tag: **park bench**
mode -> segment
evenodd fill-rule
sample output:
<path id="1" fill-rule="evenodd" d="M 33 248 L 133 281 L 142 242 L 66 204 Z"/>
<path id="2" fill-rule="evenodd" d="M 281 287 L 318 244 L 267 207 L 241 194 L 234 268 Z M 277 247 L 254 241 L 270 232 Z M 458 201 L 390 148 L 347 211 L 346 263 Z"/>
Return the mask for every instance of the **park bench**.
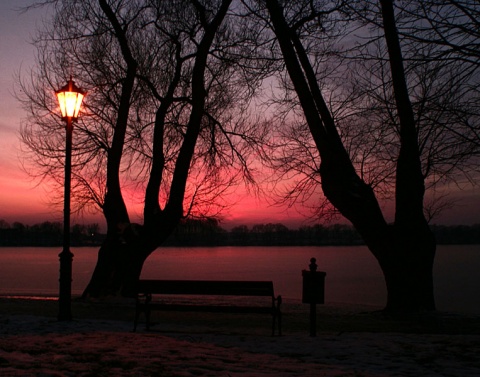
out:
<path id="1" fill-rule="evenodd" d="M 150 314 L 152 310 L 173 311 L 190 311 L 224 313 L 263 313 L 272 315 L 272 335 L 275 335 L 276 322 L 278 326 L 278 334 L 281 335 L 281 311 L 280 306 L 282 301 L 281 296 L 274 297 L 273 282 L 269 281 L 219 281 L 197 280 L 139 280 L 137 286 L 136 310 L 134 324 L 134 331 L 136 331 L 139 315 L 144 312 L 146 320 L 146 329 L 150 329 Z M 236 300 L 213 300 L 212 302 L 199 300 L 199 296 L 235 296 Z M 245 304 L 248 297 L 269 297 L 267 304 L 262 305 L 250 303 Z M 186 300 L 182 302 L 168 299 L 173 296 L 186 296 Z M 153 295 L 158 295 L 154 300 Z"/>

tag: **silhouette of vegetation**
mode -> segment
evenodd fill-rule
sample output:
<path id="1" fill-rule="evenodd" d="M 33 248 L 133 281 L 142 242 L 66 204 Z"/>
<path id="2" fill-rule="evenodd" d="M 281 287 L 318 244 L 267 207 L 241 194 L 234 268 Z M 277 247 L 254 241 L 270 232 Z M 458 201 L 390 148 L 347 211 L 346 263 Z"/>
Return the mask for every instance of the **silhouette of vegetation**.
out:
<path id="1" fill-rule="evenodd" d="M 279 223 L 255 224 L 250 227 L 246 225 L 235 226 L 229 232 L 221 227 L 218 221 L 213 219 L 197 220 L 186 219 L 180 224 L 170 238 L 165 242 L 164 246 L 346 246 L 365 245 L 364 241 L 353 225 L 339 224 L 326 225 L 318 224 L 301 226 L 297 229 L 290 229 L 284 225 Z M 431 229 L 436 239 L 438 244 L 450 245 L 459 244 L 480 244 L 480 224 L 473 225 L 456 225 L 452 226 L 438 225 L 432 225 Z"/>
<path id="2" fill-rule="evenodd" d="M 174 232 L 164 244 L 166 246 L 196 247 L 201 246 L 334 246 L 364 245 L 364 241 L 353 226 L 342 224 L 323 225 L 319 224 L 301 226 L 297 229 L 291 229 L 280 223 L 255 224 L 250 227 L 246 225 L 235 226 L 229 231 L 221 227 L 218 220 L 211 218 L 204 219 L 186 219 L 182 221 Z M 16 221 L 11 225 L 0 219 L 0 246 L 42 246 L 49 247 L 62 245 L 63 225 L 59 222 L 45 222 L 29 226 Z M 447 226 L 443 225 L 435 225 L 431 227 L 438 244 L 452 245 L 457 244 L 480 244 L 480 224 Z M 71 236 L 73 246 L 98 246 L 104 241 L 105 235 L 101 233 L 99 225 L 95 223 L 84 225 L 77 224 L 72 227 Z"/>
<path id="3" fill-rule="evenodd" d="M 436 243 L 430 220 L 439 210 L 452 205 L 442 191 L 448 191 L 448 183 L 476 182 L 480 157 L 478 57 L 478 2 L 441 1 L 398 2 L 383 0 L 314 2 L 310 0 L 206 0 L 164 1 L 50 0 L 38 2 L 55 6 L 55 13 L 34 38 L 38 51 L 36 69 L 20 83 L 20 98 L 30 114 L 20 134 L 33 175 L 61 185 L 63 168 L 63 127 L 50 94 L 71 74 L 78 77 L 80 86 L 90 90 L 85 107 L 87 111 L 76 126 L 72 198 L 78 208 L 94 205 L 102 211 L 107 224 L 107 236 L 100 249 L 97 266 L 84 293 L 85 298 L 121 294 L 130 296 L 147 257 L 163 243 L 210 244 L 230 237 L 238 244 L 288 245 L 297 242 L 294 232 L 279 224 L 259 224 L 250 228 L 241 226 L 224 233 L 215 221 L 187 223 L 186 217 L 216 216 L 229 205 L 221 201 L 222 195 L 240 181 L 253 183 L 259 157 L 276 173 L 270 182 L 286 202 L 309 205 L 318 217 L 329 207 L 349 220 L 377 260 L 383 272 L 388 293 L 386 310 L 393 312 L 435 310 L 433 271 Z M 315 235 L 317 244 L 360 243 L 360 236 L 342 226 L 319 228 L 304 230 L 302 245 Z M 142 225 L 132 223 L 126 204 L 126 194 L 144 200 Z M 389 224 L 382 208 L 386 199 L 395 207 L 394 220 Z"/>
<path id="4" fill-rule="evenodd" d="M 260 34 L 247 25 L 250 20 L 238 18 L 230 11 L 232 0 L 163 2 L 151 1 L 68 1 L 53 0 L 40 3 L 54 5 L 55 11 L 34 38 L 37 49 L 37 65 L 28 79 L 20 80 L 20 98 L 30 115 L 21 132 L 27 164 L 32 175 L 44 178 L 58 189 L 51 192 L 60 194 L 64 150 L 63 127 L 51 95 L 69 75 L 73 75 L 80 86 L 89 92 L 84 104 L 84 111 L 75 126 L 74 149 L 72 159 L 72 199 L 73 211 L 88 207 L 103 211 L 107 226 L 107 235 L 100 248 L 98 262 L 83 296 L 87 298 L 119 294 L 132 296 L 144 262 L 171 234 L 183 217 L 215 215 L 229 205 L 217 199 L 241 180 L 252 182 L 251 161 L 264 134 L 256 116 L 249 111 L 250 103 L 264 75 L 258 75 L 256 68 L 267 69 L 269 62 L 262 63 L 255 60 L 251 41 Z M 132 193 L 144 203 L 141 225 L 132 223 L 126 202 Z"/>
<path id="5" fill-rule="evenodd" d="M 427 193 L 437 199 L 435 189 L 469 171 L 476 172 L 478 165 L 478 146 L 474 140 L 478 135 L 478 114 L 465 113 L 460 117 L 463 102 L 473 104 L 469 99 L 479 100 L 473 88 L 478 88 L 475 64 L 468 70 L 457 57 L 450 59 L 451 53 L 437 55 L 438 48 L 445 50 L 445 45 L 423 43 L 435 32 L 425 21 L 425 17 L 418 18 L 415 4 L 424 2 L 396 2 L 392 0 L 312 2 L 304 0 L 267 0 L 254 8 L 257 13 L 265 15 L 276 37 L 276 47 L 285 62 L 283 95 L 279 95 L 277 114 L 292 126 L 288 130 L 280 120 L 277 142 L 267 156 L 273 168 L 279 172 L 279 183 L 289 179 L 293 184 L 285 190 L 284 201 L 308 203 L 322 216 L 326 203 L 351 222 L 360 234 L 382 269 L 387 289 L 386 311 L 399 313 L 435 310 L 433 275 L 436 241 L 429 225 L 430 215 L 436 210 L 428 205 Z M 435 2 L 427 12 L 443 30 L 446 19 L 438 17 L 437 11 L 448 18 L 447 44 L 450 51 L 452 41 L 462 40 L 476 26 L 464 15 L 452 18 L 446 15 L 459 10 L 453 3 L 439 10 Z M 388 223 L 380 202 L 388 198 L 395 207 L 394 221 Z M 460 22 L 473 26 L 464 31 L 457 32 Z M 458 133 L 471 136 L 457 137 Z"/>
<path id="6" fill-rule="evenodd" d="M 45 222 L 29 226 L 16 221 L 11 225 L 4 220 L 0 220 L 0 246 L 61 246 L 63 241 L 63 224 L 60 222 Z M 71 242 L 72 246 L 99 246 L 103 241 L 105 236 L 100 233 L 100 228 L 98 224 L 95 223 L 86 225 L 76 224 L 71 227 Z"/>

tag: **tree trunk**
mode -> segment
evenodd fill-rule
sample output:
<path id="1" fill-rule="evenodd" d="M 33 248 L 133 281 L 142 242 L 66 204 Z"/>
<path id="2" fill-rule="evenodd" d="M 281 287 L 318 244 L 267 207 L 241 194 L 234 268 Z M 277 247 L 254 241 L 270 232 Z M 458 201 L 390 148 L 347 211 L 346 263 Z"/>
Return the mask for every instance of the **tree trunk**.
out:
<path id="1" fill-rule="evenodd" d="M 313 138 L 321 157 L 320 173 L 323 191 L 328 200 L 354 225 L 379 263 L 384 274 L 388 295 L 385 310 L 392 312 L 408 312 L 435 309 L 432 274 L 435 251 L 435 241 L 423 214 L 423 204 L 424 184 L 422 174 L 413 113 L 408 94 L 396 29 L 392 2 L 388 0 L 382 1 L 386 37 L 390 55 L 395 94 L 401 123 L 400 140 L 401 147 L 397 167 L 396 208 L 395 224 L 391 226 L 386 223 L 377 199 L 372 188 L 363 181 L 358 175 L 336 129 L 334 121 L 324 101 L 308 56 L 296 32 L 289 27 L 278 0 L 265 0 L 275 33 L 282 52 L 286 67 L 300 102 Z"/>
<path id="2" fill-rule="evenodd" d="M 435 242 L 433 238 L 429 240 L 412 239 L 407 242 L 402 242 L 401 238 L 409 238 L 410 234 L 400 234 L 391 241 L 391 248 L 382 257 L 381 265 L 385 278 L 388 296 L 387 298 L 386 311 L 396 313 L 408 312 L 431 311 L 435 310 L 435 303 L 433 285 L 433 266 L 435 251 Z M 428 236 L 427 231 L 424 235 Z"/>
<path id="3" fill-rule="evenodd" d="M 385 278 L 388 296 L 385 310 L 391 312 L 405 312 L 431 310 L 435 310 L 435 306 L 433 286 L 433 265 L 436 246 L 435 240 L 426 222 L 420 224 L 408 223 L 410 225 L 388 225 L 385 221 L 372 189 L 357 176 L 348 174 L 352 170 L 344 169 L 339 165 L 322 161 L 321 172 L 323 190 L 326 196 L 334 205 L 354 226 L 361 235 L 366 244 L 379 263 Z"/>
<path id="4" fill-rule="evenodd" d="M 135 255 L 136 249 L 126 240 L 134 234 L 123 197 L 120 182 L 120 169 L 130 108 L 130 103 L 135 82 L 138 65 L 129 48 L 127 37 L 114 12 L 108 3 L 104 0 L 100 0 L 99 4 L 111 24 L 120 47 L 126 67 L 126 74 L 122 81 L 121 97 L 111 145 L 108 151 L 106 193 L 103 206 L 103 211 L 107 224 L 107 237 L 99 251 L 96 267 L 89 283 L 84 292 L 82 297 L 97 297 L 107 295 L 114 295 L 124 289 L 128 263 L 132 263 L 132 266 L 143 265 L 144 260 Z"/>
<path id="5" fill-rule="evenodd" d="M 105 0 L 101 0 L 102 8 L 112 24 L 122 51 L 123 57 L 128 67 L 126 77 L 123 83 L 121 100 L 112 145 L 109 151 L 107 170 L 107 191 L 103 211 L 108 224 L 107 237 L 99 252 L 97 264 L 90 282 L 84 292 L 83 298 L 114 295 L 131 296 L 135 295 L 135 285 L 140 276 L 144 262 L 151 253 L 166 240 L 178 224 L 183 215 L 183 204 L 187 180 L 205 109 L 206 90 L 204 80 L 210 48 L 230 6 L 232 0 L 223 0 L 217 12 L 211 21 L 207 22 L 206 10 L 199 2 L 192 2 L 198 13 L 205 32 L 197 48 L 192 74 L 191 114 L 175 165 L 168 200 L 162 210 L 158 200 L 164 166 L 163 145 L 165 117 L 172 102 L 173 94 L 181 74 L 181 63 L 177 63 L 175 76 L 170 85 L 167 96 L 157 111 L 153 149 L 155 154 L 145 199 L 144 218 L 144 226 L 130 223 L 120 187 L 119 172 L 133 87 L 137 65 L 130 50 L 125 31 L 119 24 L 112 10 Z"/>
<path id="6" fill-rule="evenodd" d="M 130 297 L 134 295 L 134 290 L 135 284 L 140 276 L 144 262 L 153 250 L 147 249 L 145 244 L 141 239 L 141 235 L 142 231 L 141 227 L 135 224 L 128 224 L 124 229 L 114 234 L 108 234 L 106 239 L 99 250 L 97 263 L 91 279 L 83 294 L 83 298 L 95 297 L 114 296 L 120 295 Z"/>

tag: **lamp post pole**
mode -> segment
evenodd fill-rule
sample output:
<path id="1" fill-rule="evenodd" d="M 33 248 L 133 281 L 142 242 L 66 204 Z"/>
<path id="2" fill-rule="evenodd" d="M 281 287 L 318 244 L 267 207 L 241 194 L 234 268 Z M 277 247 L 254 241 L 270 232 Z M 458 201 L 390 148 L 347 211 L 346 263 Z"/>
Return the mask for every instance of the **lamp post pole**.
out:
<path id="1" fill-rule="evenodd" d="M 64 213 L 63 236 L 63 251 L 59 254 L 60 264 L 59 293 L 59 309 L 58 320 L 72 320 L 71 305 L 71 296 L 72 268 L 73 254 L 70 250 L 70 201 L 71 179 L 71 163 L 73 126 L 72 117 L 68 116 L 66 118 L 66 143 L 65 166 L 64 200 Z"/>
<path id="2" fill-rule="evenodd" d="M 66 85 L 56 92 L 62 116 L 62 119 L 66 121 L 66 138 L 65 161 L 64 205 L 63 251 L 59 254 L 60 264 L 59 291 L 59 307 L 58 320 L 63 321 L 67 321 L 72 319 L 71 304 L 72 268 L 73 254 L 70 250 L 70 209 L 71 187 L 72 148 L 73 121 L 77 120 L 81 104 L 86 93 L 76 86 L 71 77 Z"/>

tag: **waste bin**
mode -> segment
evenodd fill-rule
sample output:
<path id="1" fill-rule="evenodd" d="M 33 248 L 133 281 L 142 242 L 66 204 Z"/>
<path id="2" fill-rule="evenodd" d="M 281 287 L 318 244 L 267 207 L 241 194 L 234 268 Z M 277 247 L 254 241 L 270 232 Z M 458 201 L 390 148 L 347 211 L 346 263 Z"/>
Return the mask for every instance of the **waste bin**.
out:
<path id="1" fill-rule="evenodd" d="M 317 271 L 316 259 L 311 257 L 310 261 L 309 270 L 302 270 L 303 283 L 302 296 L 302 302 L 310 305 L 310 336 L 316 336 L 316 304 L 324 304 L 325 298 L 324 289 L 325 291 L 325 282 L 326 272 Z"/>
<path id="2" fill-rule="evenodd" d="M 325 280 L 326 272 L 318 271 L 311 271 L 303 270 L 302 273 L 303 279 L 302 302 L 312 304 L 324 304 L 325 298 L 324 289 L 325 291 Z"/>

